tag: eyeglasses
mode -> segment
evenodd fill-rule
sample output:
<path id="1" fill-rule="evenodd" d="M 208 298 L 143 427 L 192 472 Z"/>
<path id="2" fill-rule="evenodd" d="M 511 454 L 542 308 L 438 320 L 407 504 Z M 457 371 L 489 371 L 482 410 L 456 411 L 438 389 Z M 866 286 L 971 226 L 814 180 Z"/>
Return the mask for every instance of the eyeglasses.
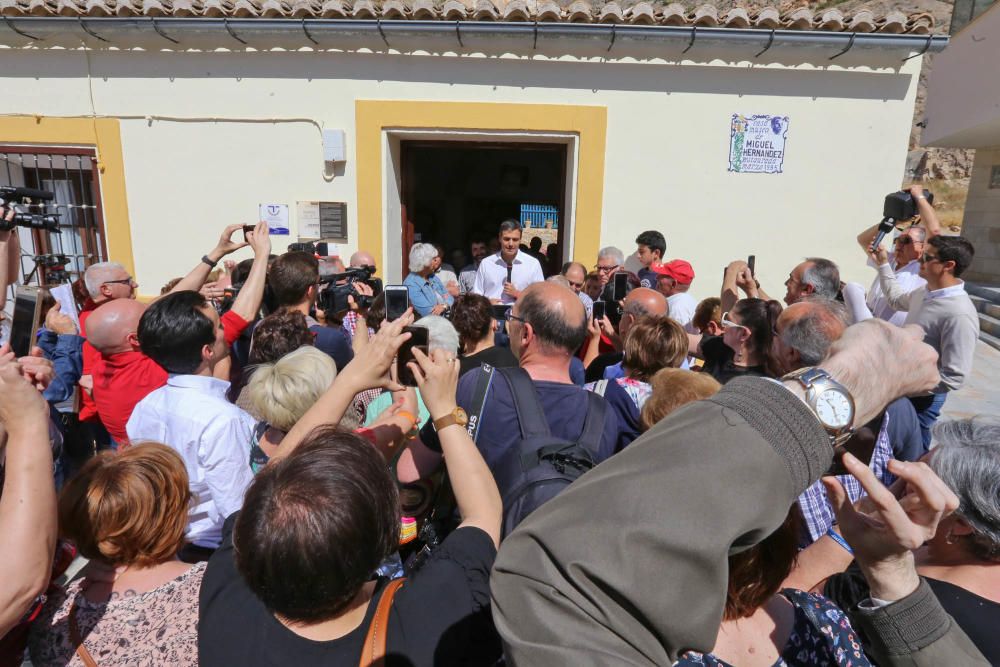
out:
<path id="1" fill-rule="evenodd" d="M 101 284 L 121 284 L 130 285 L 130 286 L 134 283 L 134 279 L 132 277 L 128 277 L 128 278 L 116 280 L 111 280 L 105 281 Z"/>
<path id="2" fill-rule="evenodd" d="M 599 265 L 595 265 L 596 270 L 602 273 L 607 273 L 612 272 L 617 269 L 621 265 L 616 265 L 605 267 Z"/>
<path id="3" fill-rule="evenodd" d="M 512 310 L 507 310 L 504 315 L 505 321 L 509 323 L 512 320 L 516 320 L 521 322 L 526 325 L 528 321 L 521 317 L 513 315 Z"/>
<path id="4" fill-rule="evenodd" d="M 931 262 L 940 261 L 940 257 L 930 255 L 925 252 L 920 258 L 920 263 L 927 263 Z"/>
<path id="5" fill-rule="evenodd" d="M 895 245 L 903 245 L 903 246 L 912 244 L 913 242 L 912 238 L 908 236 L 900 236 L 893 240 Z"/>
<path id="6" fill-rule="evenodd" d="M 747 329 L 749 332 L 749 328 L 744 325 L 735 322 L 729 319 L 729 310 L 728 312 L 723 313 L 721 319 L 721 324 L 723 328 L 737 327 Z"/>

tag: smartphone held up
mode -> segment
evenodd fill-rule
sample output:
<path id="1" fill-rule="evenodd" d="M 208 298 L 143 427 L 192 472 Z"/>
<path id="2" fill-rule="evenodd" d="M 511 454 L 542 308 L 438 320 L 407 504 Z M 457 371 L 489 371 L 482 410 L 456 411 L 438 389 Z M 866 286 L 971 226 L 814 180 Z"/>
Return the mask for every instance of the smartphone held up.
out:
<path id="1" fill-rule="evenodd" d="M 424 354 L 428 354 L 428 329 L 424 327 L 406 326 L 403 331 L 411 334 L 410 338 L 402 343 L 397 353 L 397 381 L 401 384 L 408 387 L 416 387 L 417 383 L 412 371 L 409 367 L 409 362 L 414 361 L 413 348 L 419 348 Z"/>

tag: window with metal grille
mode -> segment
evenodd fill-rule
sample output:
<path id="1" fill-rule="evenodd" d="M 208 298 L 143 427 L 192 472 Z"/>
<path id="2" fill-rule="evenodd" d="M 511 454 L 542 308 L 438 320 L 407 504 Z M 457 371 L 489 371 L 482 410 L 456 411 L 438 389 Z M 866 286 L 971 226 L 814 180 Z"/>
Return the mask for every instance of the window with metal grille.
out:
<path id="1" fill-rule="evenodd" d="M 31 206 L 31 213 L 59 213 L 59 233 L 36 229 L 17 228 L 21 249 L 21 262 L 19 280 L 22 284 L 46 284 L 65 281 L 51 280 L 50 271 L 35 260 L 41 255 L 64 255 L 70 260 L 65 269 L 71 282 L 80 277 L 89 265 L 107 260 L 107 255 L 95 150 L 86 148 L 50 147 L 0 145 L 0 184 L 33 188 L 53 192 L 54 200 Z"/>

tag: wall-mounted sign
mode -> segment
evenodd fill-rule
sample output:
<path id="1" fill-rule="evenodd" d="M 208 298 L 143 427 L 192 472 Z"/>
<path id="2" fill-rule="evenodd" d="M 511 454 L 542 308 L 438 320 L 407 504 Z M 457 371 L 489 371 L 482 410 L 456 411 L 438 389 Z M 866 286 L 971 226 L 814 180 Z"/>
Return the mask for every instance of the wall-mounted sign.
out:
<path id="1" fill-rule="evenodd" d="M 340 241 L 347 241 L 347 215 L 345 202 L 323 202 L 310 201 L 297 203 L 298 226 L 300 238 L 309 239 L 334 239 Z"/>
<path id="2" fill-rule="evenodd" d="M 267 222 L 271 235 L 289 235 L 289 207 L 285 204 L 259 204 L 259 220 Z"/>
<path id="3" fill-rule="evenodd" d="M 746 116 L 739 114 L 733 114 L 731 124 L 729 163 L 728 171 L 740 173 L 782 173 L 789 118 L 785 116 L 759 115 Z"/>

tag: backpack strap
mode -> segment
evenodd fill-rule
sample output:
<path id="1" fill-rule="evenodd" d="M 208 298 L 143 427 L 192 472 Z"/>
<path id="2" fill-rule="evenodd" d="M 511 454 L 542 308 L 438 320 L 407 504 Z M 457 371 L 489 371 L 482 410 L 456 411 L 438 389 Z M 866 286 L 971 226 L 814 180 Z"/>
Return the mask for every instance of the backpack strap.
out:
<path id="1" fill-rule="evenodd" d="M 387 624 L 393 600 L 398 590 L 405 581 L 405 577 L 391 581 L 386 587 L 380 599 L 373 618 L 366 635 L 363 647 L 363 653 L 359 665 L 363 667 L 382 667 L 385 662 L 384 658 L 386 653 L 387 639 Z"/>
<path id="2" fill-rule="evenodd" d="M 475 389 L 471 406 L 472 410 L 468 417 L 467 431 L 472 440 L 476 443 L 482 419 L 487 396 L 495 374 L 495 368 L 488 364 L 483 363 L 480 368 L 480 372 Z"/>
<path id="3" fill-rule="evenodd" d="M 601 396 L 593 392 L 587 391 L 588 406 L 583 429 L 577 442 L 593 455 L 595 463 L 603 441 L 606 412 L 609 407 L 608 402 Z"/>
<path id="4" fill-rule="evenodd" d="M 532 380 L 525 370 L 518 367 L 496 369 L 509 381 L 523 440 L 534 437 L 550 437 L 551 433 L 547 420 L 542 410 L 540 401 Z"/>

